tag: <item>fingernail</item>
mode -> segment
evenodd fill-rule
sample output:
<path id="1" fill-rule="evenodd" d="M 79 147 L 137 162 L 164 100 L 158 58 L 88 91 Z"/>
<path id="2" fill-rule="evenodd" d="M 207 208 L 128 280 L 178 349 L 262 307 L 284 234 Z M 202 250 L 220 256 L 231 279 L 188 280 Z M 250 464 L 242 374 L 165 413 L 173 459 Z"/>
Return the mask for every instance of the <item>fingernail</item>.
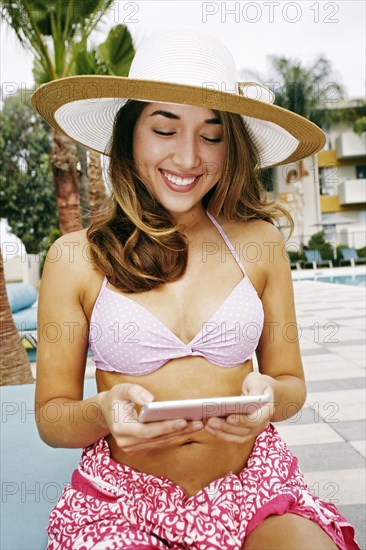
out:
<path id="1" fill-rule="evenodd" d="M 193 430 L 197 431 L 203 428 L 203 423 L 199 421 L 195 422 L 193 422 L 192 426 Z"/>
<path id="2" fill-rule="evenodd" d="M 175 428 L 178 429 L 182 429 L 186 427 L 187 423 L 185 420 L 182 420 L 180 421 L 175 424 Z"/>
<path id="3" fill-rule="evenodd" d="M 209 426 L 213 428 L 219 428 L 221 426 L 221 422 L 218 420 L 212 420 L 209 422 Z"/>
<path id="4" fill-rule="evenodd" d="M 140 394 L 141 401 L 142 399 L 145 402 L 149 402 L 153 401 L 154 397 L 153 396 L 150 392 L 144 391 Z"/>
<path id="5" fill-rule="evenodd" d="M 216 431 L 208 424 L 205 425 L 205 430 L 209 433 L 213 435 L 217 434 L 216 433 Z"/>

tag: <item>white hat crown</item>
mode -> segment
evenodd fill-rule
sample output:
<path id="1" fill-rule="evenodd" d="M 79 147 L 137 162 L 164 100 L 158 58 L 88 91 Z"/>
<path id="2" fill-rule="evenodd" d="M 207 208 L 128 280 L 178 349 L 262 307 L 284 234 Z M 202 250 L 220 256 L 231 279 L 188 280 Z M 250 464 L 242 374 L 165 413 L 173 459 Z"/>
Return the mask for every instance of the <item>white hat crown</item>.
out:
<path id="1" fill-rule="evenodd" d="M 201 87 L 206 83 L 225 84 L 229 91 L 235 91 L 237 79 L 237 72 L 233 58 L 229 50 L 214 37 L 209 37 L 202 33 L 186 29 L 179 29 L 175 31 L 168 30 L 153 34 L 138 48 L 130 68 L 129 77 L 133 78 L 175 83 Z"/>
<path id="2" fill-rule="evenodd" d="M 108 154 L 110 141 L 113 134 L 114 122 L 118 112 L 128 99 L 171 104 L 190 105 L 240 114 L 251 138 L 258 150 L 260 167 L 269 166 L 305 157 L 319 150 L 324 145 L 325 137 L 319 128 L 302 117 L 274 105 L 274 93 L 261 84 L 253 82 L 239 82 L 234 58 L 226 46 L 217 38 L 195 29 L 180 28 L 156 31 L 146 38 L 137 49 L 128 77 L 89 75 L 70 77 L 47 83 L 32 95 L 32 104 L 51 126 L 62 131 L 76 141 L 96 151 Z"/>
<path id="3" fill-rule="evenodd" d="M 155 33 L 148 37 L 138 49 L 132 62 L 129 73 L 129 78 L 172 83 L 212 89 L 222 92 L 244 95 L 249 98 L 270 103 L 274 103 L 274 95 L 272 91 L 259 83 L 242 83 L 238 81 L 238 74 L 233 56 L 226 46 L 218 39 L 192 29 L 181 28 L 176 30 L 168 30 Z"/>

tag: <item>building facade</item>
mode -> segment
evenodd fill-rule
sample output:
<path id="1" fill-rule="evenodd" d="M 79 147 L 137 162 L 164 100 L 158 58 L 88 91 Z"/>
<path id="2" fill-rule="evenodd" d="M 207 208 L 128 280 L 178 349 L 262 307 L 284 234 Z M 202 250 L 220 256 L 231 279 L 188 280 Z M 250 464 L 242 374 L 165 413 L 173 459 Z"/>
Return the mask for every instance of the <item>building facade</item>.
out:
<path id="1" fill-rule="evenodd" d="M 292 214 L 295 222 L 295 229 L 288 247 L 294 250 L 302 243 L 306 245 L 312 234 L 324 229 L 327 240 L 335 245 L 340 244 L 356 248 L 363 248 L 366 244 L 366 136 L 354 134 L 351 123 L 333 124 L 327 134 L 327 143 L 323 150 L 299 163 L 295 163 L 274 168 L 271 175 L 273 196 L 280 200 Z"/>

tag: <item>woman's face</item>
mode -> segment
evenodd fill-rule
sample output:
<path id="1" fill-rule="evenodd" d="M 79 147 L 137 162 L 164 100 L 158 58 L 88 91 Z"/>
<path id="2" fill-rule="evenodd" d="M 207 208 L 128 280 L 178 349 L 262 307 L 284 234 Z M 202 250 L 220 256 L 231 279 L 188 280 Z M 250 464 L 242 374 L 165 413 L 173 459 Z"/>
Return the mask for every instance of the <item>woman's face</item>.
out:
<path id="1" fill-rule="evenodd" d="M 135 127 L 133 142 L 134 160 L 140 177 L 151 193 L 165 208 L 174 213 L 184 213 L 200 203 L 202 198 L 220 179 L 224 155 L 223 128 L 220 121 L 212 110 L 193 106 L 159 103 L 149 103 L 142 113 Z"/>

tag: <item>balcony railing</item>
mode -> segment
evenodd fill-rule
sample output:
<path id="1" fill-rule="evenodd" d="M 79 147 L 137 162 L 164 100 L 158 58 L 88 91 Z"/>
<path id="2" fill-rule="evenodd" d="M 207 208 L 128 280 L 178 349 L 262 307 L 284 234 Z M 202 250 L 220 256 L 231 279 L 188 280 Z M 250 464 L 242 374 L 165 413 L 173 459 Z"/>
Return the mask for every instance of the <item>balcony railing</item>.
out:
<path id="1" fill-rule="evenodd" d="M 350 179 L 338 184 L 338 190 L 339 202 L 341 205 L 356 204 L 361 204 L 366 202 L 366 178 L 361 178 L 359 179 Z"/>
<path id="2" fill-rule="evenodd" d="M 366 156 L 366 143 L 365 136 L 360 136 L 352 132 L 345 132 L 338 136 L 335 141 L 336 143 L 336 153 L 338 159 L 345 159 L 350 158 L 361 157 Z"/>

